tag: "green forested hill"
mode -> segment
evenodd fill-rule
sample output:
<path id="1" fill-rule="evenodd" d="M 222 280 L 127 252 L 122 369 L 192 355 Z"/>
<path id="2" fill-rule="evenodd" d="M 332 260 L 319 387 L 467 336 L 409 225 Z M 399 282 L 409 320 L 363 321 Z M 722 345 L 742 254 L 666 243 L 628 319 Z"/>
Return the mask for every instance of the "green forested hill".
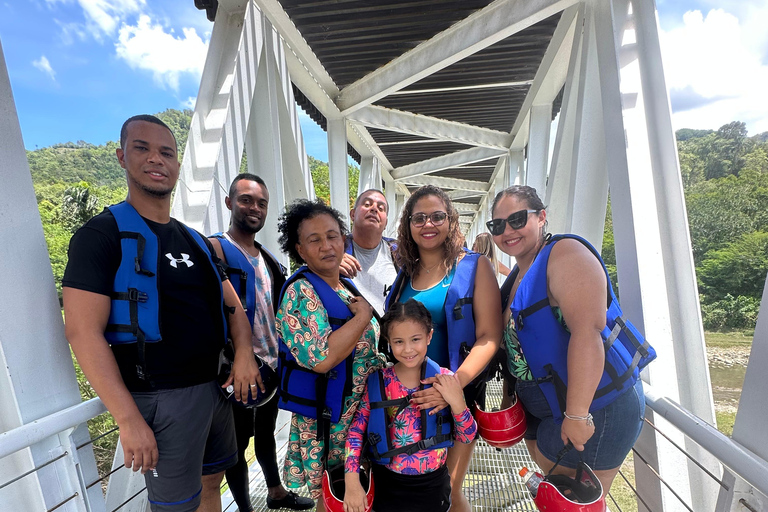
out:
<path id="1" fill-rule="evenodd" d="M 744 123 L 733 122 L 716 130 L 681 129 L 677 133 L 678 149 L 705 325 L 708 329 L 731 328 L 753 328 L 768 267 L 768 132 L 748 137 Z M 27 153 L 56 281 L 59 287 L 66 261 L 66 249 L 71 235 L 82 223 L 108 205 L 122 200 L 126 193 L 125 176 L 115 157 L 116 141 L 97 146 L 79 140 L 39 149 Z M 193 112 L 168 109 L 158 115 L 172 128 L 183 150 Z M 328 164 L 309 157 L 316 195 L 329 201 Z M 609 207 L 602 255 L 615 276 L 612 226 Z M 350 165 L 350 194 L 355 195 L 359 175 L 358 170 Z"/>
<path id="2" fill-rule="evenodd" d="M 119 165 L 114 152 L 120 146 L 116 140 L 97 146 L 83 141 L 64 143 L 27 152 L 27 155 L 57 287 L 59 291 L 67 259 L 66 253 L 70 237 L 84 222 L 107 206 L 123 200 L 127 192 L 124 170 Z M 182 152 L 185 146 L 192 116 L 192 110 L 181 111 L 170 109 L 156 115 L 172 128 Z M 309 156 L 309 162 L 317 196 L 330 201 L 328 165 Z M 350 195 L 356 194 L 359 175 L 359 169 L 349 165 Z M 246 155 L 241 169 L 245 169 Z"/>
<path id="3" fill-rule="evenodd" d="M 749 137 L 744 123 L 732 122 L 715 131 L 682 129 L 677 132 L 680 165 L 705 328 L 712 329 L 754 327 L 768 267 L 768 132 Z M 614 269 L 613 240 L 609 215 L 604 238 L 603 256 Z"/>

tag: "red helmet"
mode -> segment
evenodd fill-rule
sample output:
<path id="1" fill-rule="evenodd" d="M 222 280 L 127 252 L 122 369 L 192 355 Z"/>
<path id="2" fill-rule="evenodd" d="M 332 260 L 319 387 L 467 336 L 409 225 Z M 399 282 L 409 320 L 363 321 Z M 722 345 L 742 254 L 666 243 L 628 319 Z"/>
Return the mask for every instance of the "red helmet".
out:
<path id="1" fill-rule="evenodd" d="M 513 446 L 523 439 L 527 426 L 524 410 L 520 401 L 515 397 L 515 402 L 509 407 L 499 411 L 483 411 L 479 404 L 476 404 L 475 419 L 477 423 L 479 435 L 491 446 L 497 448 L 509 448 Z"/>
<path id="2" fill-rule="evenodd" d="M 603 493 L 603 489 L 600 481 L 586 463 L 580 461 L 577 467 L 577 472 L 574 478 L 563 475 L 548 475 L 539 485 L 534 501 L 539 510 L 543 512 L 603 512 L 607 511 Z"/>
<path id="3" fill-rule="evenodd" d="M 343 502 L 345 486 L 345 477 L 343 463 L 331 469 L 325 469 L 322 482 L 322 498 L 327 512 L 344 512 Z M 366 492 L 366 503 L 365 512 L 370 512 L 372 508 L 374 497 L 374 482 L 371 473 L 361 468 L 360 475 L 361 484 Z"/>

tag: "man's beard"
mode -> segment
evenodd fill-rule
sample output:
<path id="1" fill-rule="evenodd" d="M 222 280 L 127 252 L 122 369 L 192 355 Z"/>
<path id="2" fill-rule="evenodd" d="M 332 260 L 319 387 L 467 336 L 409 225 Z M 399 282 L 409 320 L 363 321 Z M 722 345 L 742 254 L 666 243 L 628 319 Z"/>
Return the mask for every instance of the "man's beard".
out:
<path id="1" fill-rule="evenodd" d="M 234 225 L 240 230 L 246 233 L 252 234 L 256 234 L 263 228 L 264 224 L 263 222 L 257 228 L 251 225 L 244 219 L 238 219 L 234 218 L 233 221 Z"/>
<path id="2" fill-rule="evenodd" d="M 161 199 L 168 197 L 173 191 L 173 187 L 169 188 L 153 188 L 139 182 L 131 177 L 131 181 L 144 192 L 151 196 Z"/>

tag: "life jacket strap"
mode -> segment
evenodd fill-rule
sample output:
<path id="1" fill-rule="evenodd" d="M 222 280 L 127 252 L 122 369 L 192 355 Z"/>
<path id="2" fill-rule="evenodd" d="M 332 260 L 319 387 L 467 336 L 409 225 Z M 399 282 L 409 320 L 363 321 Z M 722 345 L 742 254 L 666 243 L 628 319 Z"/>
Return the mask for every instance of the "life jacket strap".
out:
<path id="1" fill-rule="evenodd" d="M 455 320 L 460 320 L 464 319 L 464 315 L 462 313 L 462 307 L 467 304 L 473 304 L 473 297 L 464 297 L 457 300 L 454 306 L 453 311 L 453 315 Z"/>
<path id="2" fill-rule="evenodd" d="M 230 279 L 230 280 L 236 275 L 240 283 L 238 289 L 238 293 L 242 306 L 245 311 L 248 311 L 247 304 L 247 274 L 242 270 L 236 267 L 230 266 L 228 265 L 225 270 L 225 272 Z"/>
<path id="3" fill-rule="evenodd" d="M 392 449 L 380 455 L 374 448 L 374 458 L 378 460 L 385 458 L 391 459 L 391 458 L 401 454 L 411 455 L 417 451 L 426 450 L 445 442 L 450 441 L 454 438 L 451 433 L 447 434 L 438 434 L 430 438 L 419 440 L 421 441 L 404 446 Z"/>
<path id="4" fill-rule="evenodd" d="M 138 303 L 148 301 L 148 295 L 135 288 L 130 288 L 125 292 L 113 292 L 110 297 L 114 300 L 123 300 L 129 302 L 129 325 L 121 324 L 108 324 L 105 330 L 111 332 L 131 333 L 136 336 L 138 353 L 137 376 L 142 380 L 149 381 L 149 373 L 146 366 L 146 340 L 145 333 L 139 328 L 138 307 Z"/>
<path id="5" fill-rule="evenodd" d="M 137 274 L 153 277 L 154 273 L 141 267 L 141 262 L 145 248 L 146 240 L 141 233 L 121 231 L 119 234 L 120 238 L 132 239 L 136 240 L 137 253 L 134 259 L 134 269 Z"/>

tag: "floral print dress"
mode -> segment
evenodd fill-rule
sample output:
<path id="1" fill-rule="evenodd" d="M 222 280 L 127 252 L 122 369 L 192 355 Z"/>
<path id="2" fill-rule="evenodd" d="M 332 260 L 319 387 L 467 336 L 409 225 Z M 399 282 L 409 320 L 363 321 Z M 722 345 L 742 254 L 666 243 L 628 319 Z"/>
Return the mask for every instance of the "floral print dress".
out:
<path id="1" fill-rule="evenodd" d="M 308 368 L 312 368 L 324 361 L 328 353 L 328 339 L 332 332 L 326 311 L 318 295 L 307 279 L 299 278 L 288 286 L 276 317 L 277 331 L 299 364 Z M 320 498 L 323 469 L 323 440 L 316 439 L 317 427 L 316 419 L 293 413 L 291 422 L 288 446 L 284 466 L 284 482 L 288 488 L 298 488 L 307 485 L 314 500 Z M 379 324 L 373 319 L 357 342 L 352 373 L 352 396 L 345 397 L 343 409 L 339 422 L 331 424 L 330 447 L 328 458 L 329 467 L 342 463 L 347 432 L 364 391 L 368 375 L 384 366 L 385 360 L 375 349 L 379 335 Z M 336 292 L 348 304 L 353 295 L 345 289 Z"/>
<path id="2" fill-rule="evenodd" d="M 436 449 L 420 450 L 410 455 L 406 454 L 396 455 L 386 467 L 393 472 L 408 475 L 431 473 L 446 464 L 448 448 L 434 448 Z M 370 416 L 370 403 L 367 387 L 348 433 L 346 447 L 345 472 L 359 472 L 360 458 Z M 401 447 L 421 440 L 421 411 L 416 405 L 408 405 L 398 416 L 394 422 L 390 421 L 396 410 L 393 406 L 386 410 L 387 423 L 391 423 L 388 433 L 389 438 L 394 440 L 393 447 Z M 454 424 L 454 440 L 463 443 L 470 443 L 476 436 L 478 426 L 467 407 L 460 415 L 453 414 Z M 399 381 L 393 366 L 382 369 L 382 375 L 387 399 L 397 399 L 418 391 L 418 388 L 407 388 Z M 441 367 L 441 374 L 453 374 L 450 370 Z"/>

